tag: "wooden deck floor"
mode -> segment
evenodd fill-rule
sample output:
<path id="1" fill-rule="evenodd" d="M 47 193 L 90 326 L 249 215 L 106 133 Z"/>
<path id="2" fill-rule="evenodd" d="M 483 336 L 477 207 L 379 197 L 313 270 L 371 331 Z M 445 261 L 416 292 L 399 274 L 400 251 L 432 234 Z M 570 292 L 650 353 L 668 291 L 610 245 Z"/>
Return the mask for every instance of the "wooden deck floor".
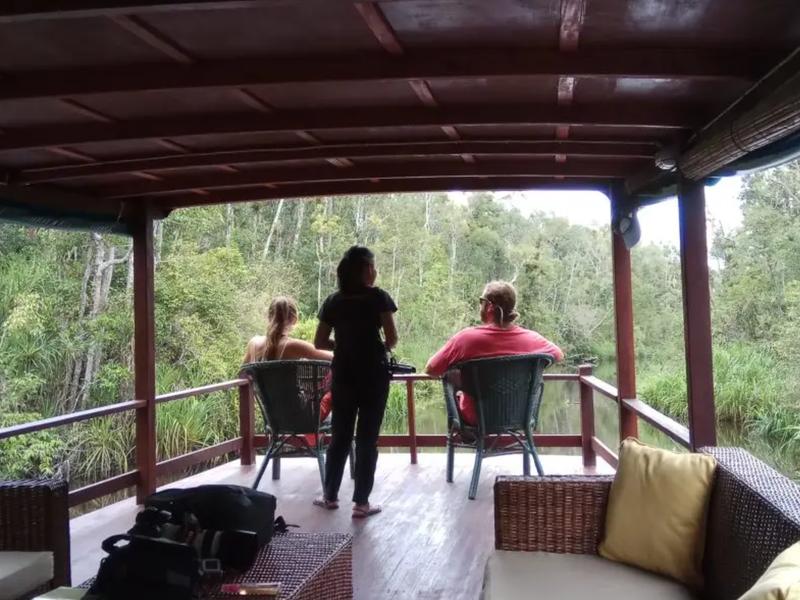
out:
<path id="1" fill-rule="evenodd" d="M 517 455 L 495 457 L 484 461 L 478 497 L 474 502 L 467 499 L 467 490 L 472 467 L 471 454 L 457 454 L 454 484 L 445 483 L 445 455 L 441 453 L 420 453 L 418 465 L 411 465 L 406 453 L 381 453 L 372 501 L 383 506 L 385 512 L 367 520 L 353 521 L 346 501 L 338 511 L 326 511 L 313 506 L 310 502 L 320 489 L 316 462 L 312 459 L 295 458 L 282 461 L 282 480 L 274 481 L 266 474 L 259 488 L 278 496 L 278 511 L 287 521 L 301 526 L 300 531 L 348 532 L 354 535 L 354 582 L 356 599 L 472 599 L 478 597 L 486 558 L 494 543 L 492 485 L 496 474 L 521 474 L 521 457 Z M 100 543 L 107 536 L 127 530 L 133 522 L 137 509 L 132 498 L 71 520 L 73 583 L 81 582 L 95 574 L 102 554 Z M 235 461 L 172 484 L 180 487 L 210 483 L 250 484 L 255 476 L 255 467 L 242 467 Z M 547 474 L 576 474 L 585 472 L 579 456 L 542 455 L 543 465 Z M 353 484 L 347 478 L 342 487 L 341 498 L 348 501 Z M 612 472 L 603 462 L 595 472 Z"/>

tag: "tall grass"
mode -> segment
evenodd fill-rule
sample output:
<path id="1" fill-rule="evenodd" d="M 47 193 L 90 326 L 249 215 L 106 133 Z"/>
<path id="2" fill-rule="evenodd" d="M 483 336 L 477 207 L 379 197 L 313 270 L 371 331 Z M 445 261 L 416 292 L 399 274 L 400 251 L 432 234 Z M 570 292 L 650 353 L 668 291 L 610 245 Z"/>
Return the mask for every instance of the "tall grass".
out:
<path id="1" fill-rule="evenodd" d="M 718 422 L 731 425 L 744 434 L 741 439 L 742 444 L 762 447 L 766 441 L 772 451 L 793 457 L 800 456 L 800 392 L 797 375 L 768 348 L 752 344 L 737 343 L 714 347 L 714 362 L 715 399 Z M 639 388 L 641 396 L 654 407 L 683 422 L 687 421 L 686 383 L 684 365 L 678 363 L 650 370 L 641 378 Z"/>

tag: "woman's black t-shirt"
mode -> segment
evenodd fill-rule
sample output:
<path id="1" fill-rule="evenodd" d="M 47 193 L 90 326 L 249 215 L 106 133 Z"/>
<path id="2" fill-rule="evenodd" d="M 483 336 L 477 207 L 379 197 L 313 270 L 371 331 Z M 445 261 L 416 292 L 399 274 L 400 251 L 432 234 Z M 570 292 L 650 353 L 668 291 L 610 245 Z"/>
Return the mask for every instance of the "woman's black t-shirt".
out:
<path id="1" fill-rule="evenodd" d="M 380 314 L 388 312 L 397 312 L 397 307 L 389 294 L 379 287 L 366 288 L 361 292 L 349 294 L 338 291 L 327 297 L 319 312 L 319 320 L 333 328 L 336 343 L 332 365 L 335 377 L 348 379 L 378 373 L 386 373 L 386 350 L 380 334 L 381 325 Z"/>

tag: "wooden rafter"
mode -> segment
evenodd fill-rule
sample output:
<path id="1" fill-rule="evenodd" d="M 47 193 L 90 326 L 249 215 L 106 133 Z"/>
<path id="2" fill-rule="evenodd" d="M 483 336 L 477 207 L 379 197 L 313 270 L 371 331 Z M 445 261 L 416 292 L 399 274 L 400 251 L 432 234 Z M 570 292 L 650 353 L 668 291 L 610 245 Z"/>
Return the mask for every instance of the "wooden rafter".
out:
<path id="1" fill-rule="evenodd" d="M 452 109 L 409 108 L 320 111 L 287 111 L 270 115 L 250 113 L 214 114 L 180 118 L 147 119 L 107 124 L 103 123 L 49 126 L 9 130 L 0 139 L 0 151 L 29 149 L 51 146 L 71 146 L 93 142 L 171 138 L 196 135 L 289 132 L 362 128 L 390 128 L 414 126 L 439 127 L 465 125 L 590 125 L 631 129 L 664 130 L 692 128 L 702 116 L 689 108 L 681 109 L 674 106 L 644 106 L 637 104 L 618 104 L 601 106 L 572 106 L 498 105 Z"/>
<path id="2" fill-rule="evenodd" d="M 281 198 L 311 197 L 324 195 L 398 193 L 404 192 L 470 190 L 468 191 L 489 190 L 592 190 L 607 191 L 609 182 L 603 179 L 585 179 L 569 181 L 555 179 L 518 177 L 514 178 L 476 176 L 460 178 L 435 178 L 397 179 L 366 181 L 346 181 L 319 183 L 304 183 L 276 186 L 271 190 L 262 187 L 215 190 L 203 196 L 189 193 L 166 196 L 154 199 L 157 204 L 167 210 L 175 208 L 232 202 L 243 202 Z"/>
<path id="3" fill-rule="evenodd" d="M 110 17 L 112 21 L 151 47 L 179 63 L 186 64 L 190 64 L 194 63 L 194 59 L 174 42 L 139 18 L 131 15 L 115 15 Z"/>
<path id="4" fill-rule="evenodd" d="M 56 146 L 51 147 L 47 147 L 46 150 L 51 153 L 74 160 L 81 161 L 87 163 L 91 163 L 96 162 L 94 158 L 84 153 L 69 149 Z"/>
<path id="5" fill-rule="evenodd" d="M 184 192 L 195 188 L 206 189 L 303 182 L 330 182 L 346 180 L 403 179 L 442 177 L 452 178 L 482 176 L 525 177 L 532 178 L 561 176 L 575 178 L 619 178 L 627 176 L 635 166 L 635 159 L 627 159 L 623 162 L 611 160 L 595 160 L 556 165 L 548 161 L 531 161 L 511 160 L 499 162 L 486 162 L 472 165 L 450 162 L 410 164 L 405 163 L 377 164 L 365 166 L 354 166 L 345 169 L 335 166 L 284 167 L 268 169 L 254 169 L 232 174 L 216 173 L 205 175 L 190 174 L 186 175 L 177 174 L 158 182 L 135 182 L 95 188 L 97 195 L 106 198 L 129 198 L 176 192 Z"/>
<path id="6" fill-rule="evenodd" d="M 583 23 L 586 5 L 586 0 L 562 0 L 561 5 L 561 20 L 559 32 L 559 48 L 563 51 L 567 51 L 571 52 L 577 50 L 580 33 Z"/>
<path id="7" fill-rule="evenodd" d="M 130 67 L 65 69 L 16 73 L 4 78 L 0 99 L 53 98 L 123 92 L 212 88 L 245 88 L 249 86 L 305 83 L 415 81 L 501 77 L 566 76 L 585 78 L 648 78 L 671 79 L 714 78 L 754 80 L 763 74 L 765 64 L 772 64 L 780 58 L 780 54 L 757 52 L 746 53 L 705 51 L 663 50 L 634 51 L 628 50 L 599 50 L 571 52 L 544 50 L 487 50 L 478 51 L 442 51 L 395 56 L 310 57 L 306 59 L 289 58 L 268 62 L 252 59 L 203 62 L 194 65 L 180 64 L 135 65 Z"/>
<path id="8" fill-rule="evenodd" d="M 389 53 L 393 55 L 402 55 L 404 51 L 398 40 L 394 31 L 379 6 L 374 2 L 355 2 L 354 6 L 364 20 L 367 26 L 376 38 L 382 47 Z"/>
<path id="9" fill-rule="evenodd" d="M 267 113 L 273 112 L 273 107 L 249 90 L 242 88 L 233 88 L 233 93 L 246 105 L 260 112 Z"/>
<path id="10" fill-rule="evenodd" d="M 134 171 L 150 171 L 248 163 L 291 161 L 309 159 L 325 159 L 341 157 L 358 158 L 373 158 L 407 156 L 484 155 L 490 156 L 523 155 L 534 157 L 544 157 L 559 153 L 575 157 L 644 158 L 652 157 L 657 149 L 656 145 L 643 142 L 594 141 L 558 141 L 542 140 L 509 140 L 441 141 L 359 144 L 338 144 L 241 149 L 198 153 L 185 153 L 165 156 L 161 154 L 145 157 L 97 162 L 92 158 L 84 155 L 80 158 L 73 153 L 63 155 L 95 164 L 68 165 L 24 170 L 16 176 L 16 181 L 30 183 L 65 180 L 83 177 L 116 174 Z"/>
<path id="11" fill-rule="evenodd" d="M 413 79 L 408 81 L 408 83 L 421 102 L 426 106 L 434 108 L 440 106 L 433 95 L 427 82 L 423 80 Z"/>
<path id="12" fill-rule="evenodd" d="M 77 113 L 99 122 L 110 123 L 115 122 L 112 118 L 75 100 L 66 98 L 60 100 L 61 104 L 73 111 Z"/>
<path id="13" fill-rule="evenodd" d="M 182 11 L 211 10 L 231 10 L 264 7 L 285 4 L 286 0 L 143 0 L 136 1 L 125 0 L 26 0 L 22 2 L 5 2 L 0 9 L 0 23 L 7 23 L 46 20 L 89 18 L 116 15 L 143 14 Z M 352 0 L 326 0 L 336 1 L 342 4 L 352 4 Z M 396 0 L 380 0 L 385 3 Z"/>

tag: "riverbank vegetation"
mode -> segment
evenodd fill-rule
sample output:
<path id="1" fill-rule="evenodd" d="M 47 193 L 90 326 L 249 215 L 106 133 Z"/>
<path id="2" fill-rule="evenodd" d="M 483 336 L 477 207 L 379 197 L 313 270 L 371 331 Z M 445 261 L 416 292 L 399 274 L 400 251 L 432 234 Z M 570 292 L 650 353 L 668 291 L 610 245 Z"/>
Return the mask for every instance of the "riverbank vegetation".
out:
<path id="1" fill-rule="evenodd" d="M 512 279 L 520 292 L 520 322 L 559 342 L 570 358 L 565 370 L 587 360 L 606 367 L 614 361 L 610 239 L 607 227 L 587 228 L 544 214 L 523 215 L 503 202 L 502 195 L 474 194 L 461 203 L 442 193 L 328 198 L 206 207 L 178 211 L 155 226 L 157 377 L 159 394 L 236 377 L 246 339 L 263 331 L 265 307 L 271 297 L 282 292 L 297 297 L 303 313 L 297 334 L 310 338 L 319 304 L 335 286 L 335 266 L 343 251 L 354 242 L 369 245 L 377 254 L 380 283 L 398 303 L 399 357 L 420 366 L 454 331 L 475 322 L 478 296 L 485 281 L 497 278 Z M 52 231 L 7 224 L 0 226 L 0 426 L 132 399 L 132 258 L 129 238 L 104 234 Z M 713 241 L 713 310 L 717 399 L 720 420 L 743 434 L 737 443 L 765 440 L 794 470 L 800 450 L 800 417 L 795 366 L 800 320 L 800 171 L 796 164 L 749 178 L 742 193 L 743 225 L 735 232 L 717 231 Z M 640 394 L 651 403 L 679 419 L 685 419 L 680 269 L 675 248 L 644 244 L 633 250 L 636 332 Z M 134 464 L 132 419 L 122 414 L 0 442 L 0 477 L 17 477 L 50 472 L 68 460 L 75 483 L 83 483 L 129 470 Z M 236 436 L 235 395 L 219 393 L 202 398 L 181 400 L 158 407 L 158 456 L 163 459 Z M 399 431 L 405 420 L 405 390 L 394 386 L 387 415 L 386 428 Z M 442 403 L 437 385 L 419 388 L 417 399 L 422 406 Z"/>

